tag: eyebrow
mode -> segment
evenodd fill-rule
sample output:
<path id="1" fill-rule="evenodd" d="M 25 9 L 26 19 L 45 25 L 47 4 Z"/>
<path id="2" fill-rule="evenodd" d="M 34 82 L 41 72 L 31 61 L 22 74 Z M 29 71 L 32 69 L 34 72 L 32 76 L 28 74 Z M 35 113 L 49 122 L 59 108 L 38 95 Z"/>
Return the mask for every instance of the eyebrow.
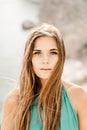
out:
<path id="1" fill-rule="evenodd" d="M 53 48 L 55 49 L 50 49 L 50 51 L 58 51 L 58 49 L 57 49 Z M 34 49 L 36 50 L 32 50 L 35 51 L 42 51 L 38 49 Z"/>
<path id="2" fill-rule="evenodd" d="M 32 50 L 35 51 L 40 51 L 42 50 L 34 49 L 36 50 Z"/>
<path id="3" fill-rule="evenodd" d="M 55 49 L 50 49 L 50 51 L 58 51 L 58 49 L 57 49 L 53 48 Z"/>

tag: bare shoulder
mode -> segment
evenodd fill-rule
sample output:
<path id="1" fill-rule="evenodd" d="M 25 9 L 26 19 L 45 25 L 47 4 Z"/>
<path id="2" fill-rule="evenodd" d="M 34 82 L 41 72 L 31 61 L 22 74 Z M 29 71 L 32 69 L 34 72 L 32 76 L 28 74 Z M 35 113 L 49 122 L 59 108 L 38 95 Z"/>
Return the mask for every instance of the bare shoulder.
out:
<path id="1" fill-rule="evenodd" d="M 66 87 L 68 94 L 72 103 L 72 104 L 74 107 L 76 111 L 78 116 L 78 120 L 79 130 L 87 130 L 87 90 L 82 87 L 79 86 L 75 84 L 71 83 L 64 82 L 64 86 Z"/>
<path id="2" fill-rule="evenodd" d="M 15 88 L 11 91 L 8 93 L 7 98 L 8 99 L 17 101 L 16 100 L 18 99 L 19 95 L 19 88 L 17 87 Z"/>
<path id="3" fill-rule="evenodd" d="M 16 88 L 10 92 L 7 96 L 4 102 L 3 109 L 3 118 L 8 115 L 10 114 L 8 113 L 10 113 L 16 109 L 18 105 L 19 92 L 19 88 Z"/>
<path id="4" fill-rule="evenodd" d="M 87 89 L 85 89 L 85 88 L 78 85 L 70 82 L 65 82 L 64 80 L 63 84 L 64 82 L 64 85 L 69 93 L 71 93 L 75 95 L 76 95 L 76 98 L 78 96 L 82 98 L 83 96 L 83 98 L 87 96 Z"/>
<path id="5" fill-rule="evenodd" d="M 81 110 L 85 107 L 87 110 L 87 90 L 84 88 L 80 86 L 73 83 L 67 82 L 64 81 L 64 85 L 66 88 L 70 98 L 74 105 L 75 105 L 76 109 L 78 109 L 79 112 Z"/>
<path id="6" fill-rule="evenodd" d="M 2 116 L 2 121 L 1 130 L 10 130 L 14 129 L 14 122 L 16 114 L 18 107 L 19 92 L 19 88 L 16 88 L 10 92 L 7 96 L 4 103 L 3 107 Z"/>

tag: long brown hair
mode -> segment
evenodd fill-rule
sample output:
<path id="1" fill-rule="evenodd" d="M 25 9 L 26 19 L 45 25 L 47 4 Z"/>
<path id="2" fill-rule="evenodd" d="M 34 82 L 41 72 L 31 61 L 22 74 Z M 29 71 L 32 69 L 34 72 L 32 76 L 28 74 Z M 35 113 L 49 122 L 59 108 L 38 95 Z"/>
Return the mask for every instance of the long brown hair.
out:
<path id="1" fill-rule="evenodd" d="M 61 82 L 61 78 L 65 60 L 65 51 L 64 42 L 62 36 L 57 28 L 52 25 L 50 25 L 45 23 L 35 28 L 31 31 L 27 42 L 25 47 L 23 60 L 23 64 L 20 76 L 20 87 L 19 100 L 19 104 L 16 117 L 16 124 L 15 129 L 18 130 L 28 130 L 29 128 L 31 117 L 31 111 L 33 103 L 34 100 L 37 95 L 38 97 L 38 106 L 39 118 L 40 116 L 40 107 L 44 108 L 43 109 L 43 116 L 44 118 L 42 122 L 43 128 L 43 130 L 57 130 L 59 126 L 60 122 L 61 104 L 62 86 L 61 88 L 62 83 Z M 32 54 L 34 47 L 35 40 L 40 37 L 42 37 L 43 36 L 48 36 L 53 37 L 56 41 L 59 53 L 58 58 L 58 63 L 57 63 L 53 72 L 50 78 L 47 83 L 43 88 L 39 79 L 34 73 L 32 65 Z"/>

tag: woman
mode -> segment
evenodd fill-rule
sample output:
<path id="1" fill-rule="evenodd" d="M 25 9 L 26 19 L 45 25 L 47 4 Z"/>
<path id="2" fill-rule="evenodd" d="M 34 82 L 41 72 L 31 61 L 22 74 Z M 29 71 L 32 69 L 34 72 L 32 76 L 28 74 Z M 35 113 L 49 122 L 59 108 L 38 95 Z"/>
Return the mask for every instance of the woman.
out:
<path id="1" fill-rule="evenodd" d="M 61 76 L 63 71 L 65 59 L 65 51 L 64 42 L 62 36 L 58 30 L 58 29 L 51 25 L 47 24 L 42 24 L 32 30 L 29 36 L 29 38 L 26 44 L 24 53 L 22 70 L 21 71 L 20 78 L 19 87 L 14 90 L 8 95 L 4 104 L 3 111 L 3 119 L 2 126 L 1 130 L 87 130 L 87 92 L 82 88 L 74 84 L 63 81 L 62 80 Z"/>

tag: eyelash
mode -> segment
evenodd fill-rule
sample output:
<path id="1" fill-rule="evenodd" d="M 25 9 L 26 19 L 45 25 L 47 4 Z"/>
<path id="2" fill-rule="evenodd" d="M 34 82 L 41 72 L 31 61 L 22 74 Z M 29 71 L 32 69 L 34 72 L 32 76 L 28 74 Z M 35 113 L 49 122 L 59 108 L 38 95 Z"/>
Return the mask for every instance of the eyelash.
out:
<path id="1" fill-rule="evenodd" d="M 40 52 L 34 52 L 34 55 L 40 54 Z"/>
<path id="2" fill-rule="evenodd" d="M 56 52 L 50 52 L 50 54 L 55 55 L 59 54 Z M 34 55 L 38 55 L 42 53 L 40 52 L 34 52 Z"/>
<path id="3" fill-rule="evenodd" d="M 55 55 L 59 54 L 56 52 L 51 52 L 51 54 Z"/>

